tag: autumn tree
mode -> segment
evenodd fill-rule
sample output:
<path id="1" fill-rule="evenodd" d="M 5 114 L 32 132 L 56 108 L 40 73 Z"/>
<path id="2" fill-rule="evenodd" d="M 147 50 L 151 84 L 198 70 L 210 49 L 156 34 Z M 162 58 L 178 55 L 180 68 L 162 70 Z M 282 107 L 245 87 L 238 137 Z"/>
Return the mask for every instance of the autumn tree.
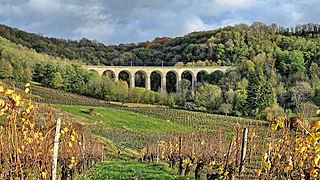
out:
<path id="1" fill-rule="evenodd" d="M 13 76 L 13 68 L 10 62 L 7 61 L 3 59 L 1 59 L 0 62 L 0 78 L 12 78 Z"/>

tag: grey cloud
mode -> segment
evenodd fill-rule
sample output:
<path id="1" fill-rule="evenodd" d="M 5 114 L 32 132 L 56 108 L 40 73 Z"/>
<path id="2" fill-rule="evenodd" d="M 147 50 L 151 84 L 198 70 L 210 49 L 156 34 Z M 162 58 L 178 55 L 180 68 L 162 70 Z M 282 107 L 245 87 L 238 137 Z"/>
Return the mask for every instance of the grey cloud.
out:
<path id="1" fill-rule="evenodd" d="M 293 0 L 20 0 L 14 1 L 4 0 L 0 0 L 0 23 L 19 28 L 30 32 L 41 33 L 44 35 L 64 38 L 79 39 L 83 37 L 94 39 L 107 44 L 113 44 L 145 41 L 154 39 L 155 37 L 168 36 L 170 37 L 181 36 L 193 31 L 207 30 L 217 28 L 228 25 L 243 23 L 249 24 L 255 21 L 260 21 L 269 24 L 273 22 L 283 26 L 293 26 L 297 24 L 312 22 L 319 23 L 320 18 L 316 15 L 319 11 L 320 3 L 316 0 L 297 1 Z"/>

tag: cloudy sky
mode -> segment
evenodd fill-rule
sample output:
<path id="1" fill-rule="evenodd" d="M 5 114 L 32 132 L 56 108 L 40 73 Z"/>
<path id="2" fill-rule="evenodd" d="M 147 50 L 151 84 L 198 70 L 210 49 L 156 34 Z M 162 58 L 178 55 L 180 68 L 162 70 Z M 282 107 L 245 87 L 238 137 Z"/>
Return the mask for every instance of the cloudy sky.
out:
<path id="1" fill-rule="evenodd" d="M 228 25 L 232 25 L 241 23 L 250 24 L 253 22 L 258 21 L 268 24 L 275 23 L 282 26 L 289 27 L 310 22 L 316 23 L 320 23 L 320 0 L 0 0 L 0 23 L 26 31 L 44 35 L 46 36 L 78 40 L 83 37 L 93 40 L 97 40 L 106 44 L 114 44 L 146 41 L 165 36 L 171 37 L 182 36 L 193 31 L 197 31 L 214 29 Z"/>

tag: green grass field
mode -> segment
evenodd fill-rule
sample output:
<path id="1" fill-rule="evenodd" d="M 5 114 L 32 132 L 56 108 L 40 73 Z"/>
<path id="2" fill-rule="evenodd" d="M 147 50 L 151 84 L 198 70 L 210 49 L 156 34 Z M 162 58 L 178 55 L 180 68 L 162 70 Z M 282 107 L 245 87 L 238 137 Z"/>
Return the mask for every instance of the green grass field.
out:
<path id="1" fill-rule="evenodd" d="M 156 141 L 173 135 L 177 133 L 183 133 L 193 131 L 193 129 L 189 127 L 165 120 L 152 117 L 129 111 L 122 110 L 104 107 L 77 106 L 67 105 L 59 105 L 55 104 L 54 107 L 69 113 L 68 117 L 75 116 L 74 120 L 85 125 L 85 128 L 93 134 L 103 140 L 106 145 L 106 150 L 108 155 L 107 159 L 111 160 L 128 159 L 134 159 L 141 149 L 147 144 L 156 142 Z M 94 108 L 94 113 L 88 113 L 91 108 Z"/>
<path id="2" fill-rule="evenodd" d="M 116 128 L 120 128 L 133 131 L 148 132 L 184 132 L 192 129 L 191 128 L 173 123 L 168 121 L 163 120 L 132 112 L 121 110 L 103 107 L 94 107 L 94 108 L 95 114 L 92 115 L 85 112 L 89 111 L 89 109 L 93 107 L 85 106 L 60 105 L 54 105 L 54 107 L 58 108 L 63 110 L 98 122 L 103 123 L 105 127 Z"/>
<path id="3" fill-rule="evenodd" d="M 176 172 L 163 163 L 155 163 L 137 162 L 132 161 L 128 162 L 106 162 L 99 164 L 95 165 L 94 169 L 86 173 L 81 179 L 85 180 L 90 179 L 100 180 L 115 179 L 146 179 L 155 180 L 160 179 L 158 180 L 167 179 L 186 179 L 186 177 L 177 175 L 177 172 Z"/>

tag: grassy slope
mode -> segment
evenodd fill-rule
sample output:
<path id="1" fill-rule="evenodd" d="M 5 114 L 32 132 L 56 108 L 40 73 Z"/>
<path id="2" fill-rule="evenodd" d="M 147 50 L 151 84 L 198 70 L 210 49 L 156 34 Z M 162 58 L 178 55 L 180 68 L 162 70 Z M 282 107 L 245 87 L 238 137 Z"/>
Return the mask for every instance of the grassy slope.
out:
<path id="1" fill-rule="evenodd" d="M 54 107 L 59 108 L 65 111 L 96 121 L 103 123 L 106 127 L 117 128 L 121 128 L 129 130 L 137 131 L 154 132 L 176 132 L 178 131 L 183 132 L 191 129 L 190 128 L 170 122 L 140 114 L 123 110 L 114 109 L 110 108 L 102 107 L 96 107 L 94 108 L 96 115 L 91 115 L 85 112 L 92 107 L 86 106 L 82 106 L 60 105 L 54 105 Z"/>

